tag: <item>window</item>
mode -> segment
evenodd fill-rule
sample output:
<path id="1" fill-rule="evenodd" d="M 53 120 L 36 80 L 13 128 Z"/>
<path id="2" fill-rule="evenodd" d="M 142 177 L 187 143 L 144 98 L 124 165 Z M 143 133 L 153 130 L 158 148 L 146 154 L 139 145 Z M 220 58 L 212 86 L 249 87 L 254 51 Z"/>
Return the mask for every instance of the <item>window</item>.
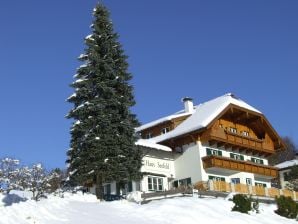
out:
<path id="1" fill-rule="evenodd" d="M 163 179 L 162 178 L 158 178 L 158 191 L 162 191 L 163 189 Z"/>
<path id="2" fill-rule="evenodd" d="M 146 134 L 145 138 L 148 139 L 152 138 L 152 132 L 151 134 L 150 132 Z"/>
<path id="3" fill-rule="evenodd" d="M 191 178 L 186 178 L 184 179 L 180 179 L 179 182 L 179 186 L 183 185 L 184 186 L 192 185 L 191 184 Z"/>
<path id="4" fill-rule="evenodd" d="M 250 178 L 246 178 L 246 185 L 252 185 L 252 179 Z"/>
<path id="5" fill-rule="evenodd" d="M 230 153 L 230 158 L 237 160 L 244 160 L 244 156 L 239 154 Z"/>
<path id="6" fill-rule="evenodd" d="M 255 182 L 255 186 L 260 187 L 266 187 L 268 186 L 264 183 Z"/>
<path id="7" fill-rule="evenodd" d="M 264 161 L 263 160 L 258 158 L 253 158 L 252 156 L 251 161 L 258 164 L 264 164 Z"/>
<path id="8" fill-rule="evenodd" d="M 111 186 L 112 185 L 108 184 L 104 186 L 104 194 L 109 195 L 111 194 Z"/>
<path id="9" fill-rule="evenodd" d="M 170 131 L 170 128 L 168 127 L 166 127 L 161 130 L 161 134 L 164 134 Z"/>
<path id="10" fill-rule="evenodd" d="M 248 137 L 249 136 L 249 132 L 245 131 L 242 131 L 242 135 Z"/>
<path id="11" fill-rule="evenodd" d="M 148 177 L 148 187 L 149 191 L 162 191 L 163 189 L 163 178 L 153 177 Z"/>
<path id="12" fill-rule="evenodd" d="M 221 181 L 225 182 L 225 178 L 223 177 L 213 176 L 209 175 L 208 178 L 210 180 L 217 181 Z"/>
<path id="13" fill-rule="evenodd" d="M 236 184 L 240 184 L 240 178 L 231 178 L 231 183 Z"/>
<path id="14" fill-rule="evenodd" d="M 237 129 L 233 127 L 230 127 L 229 130 L 231 133 L 237 134 Z"/>
<path id="15" fill-rule="evenodd" d="M 222 156 L 222 151 L 209 148 L 206 148 L 206 152 L 207 156 L 211 155 Z"/>
<path id="16" fill-rule="evenodd" d="M 173 185 L 176 189 L 178 186 L 178 180 L 177 180 L 173 182 Z"/>

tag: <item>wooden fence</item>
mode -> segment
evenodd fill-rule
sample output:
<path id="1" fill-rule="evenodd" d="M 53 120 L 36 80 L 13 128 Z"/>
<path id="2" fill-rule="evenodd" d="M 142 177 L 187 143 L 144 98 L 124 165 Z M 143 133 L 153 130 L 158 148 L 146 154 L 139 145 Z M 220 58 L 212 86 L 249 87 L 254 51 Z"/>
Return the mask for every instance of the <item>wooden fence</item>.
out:
<path id="1" fill-rule="evenodd" d="M 268 197 L 273 198 L 277 196 L 277 197 L 283 195 L 288 197 L 292 197 L 294 200 L 298 200 L 298 192 L 292 191 L 285 189 L 270 188 L 266 188 L 261 186 L 254 186 L 242 184 L 237 184 L 229 183 L 221 181 L 210 181 L 206 182 L 202 181 L 195 184 L 194 188 L 201 191 L 203 190 L 207 191 L 228 192 L 233 192 L 258 196 L 263 197 Z"/>

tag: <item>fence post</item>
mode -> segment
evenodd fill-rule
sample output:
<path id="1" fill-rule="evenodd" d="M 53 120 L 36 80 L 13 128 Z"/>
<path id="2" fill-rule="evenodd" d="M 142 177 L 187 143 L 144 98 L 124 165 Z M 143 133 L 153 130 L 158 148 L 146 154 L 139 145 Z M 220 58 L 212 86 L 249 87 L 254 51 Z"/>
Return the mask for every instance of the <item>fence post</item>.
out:
<path id="1" fill-rule="evenodd" d="M 265 187 L 264 190 L 265 192 L 265 196 L 268 197 L 269 197 L 269 192 L 267 187 Z"/>
<path id="2" fill-rule="evenodd" d="M 235 187 L 234 183 L 230 183 L 231 185 L 231 192 L 235 192 Z"/>
<path id="3" fill-rule="evenodd" d="M 253 194 L 252 185 L 248 185 L 248 194 L 251 195 Z"/>
<path id="4" fill-rule="evenodd" d="M 214 191 L 214 185 L 213 180 L 209 180 L 208 182 L 209 188 L 210 191 Z"/>

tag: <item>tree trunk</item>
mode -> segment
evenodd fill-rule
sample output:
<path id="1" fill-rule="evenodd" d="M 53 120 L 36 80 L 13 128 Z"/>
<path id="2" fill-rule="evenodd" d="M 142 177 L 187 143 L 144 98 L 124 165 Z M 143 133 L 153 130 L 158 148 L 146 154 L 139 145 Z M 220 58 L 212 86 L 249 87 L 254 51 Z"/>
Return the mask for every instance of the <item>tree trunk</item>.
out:
<path id="1" fill-rule="evenodd" d="M 104 197 L 103 193 L 104 193 L 102 189 L 102 183 L 103 185 L 102 180 L 101 174 L 100 176 L 99 173 L 96 177 L 96 195 L 97 199 L 102 200 L 103 200 L 103 195 Z"/>

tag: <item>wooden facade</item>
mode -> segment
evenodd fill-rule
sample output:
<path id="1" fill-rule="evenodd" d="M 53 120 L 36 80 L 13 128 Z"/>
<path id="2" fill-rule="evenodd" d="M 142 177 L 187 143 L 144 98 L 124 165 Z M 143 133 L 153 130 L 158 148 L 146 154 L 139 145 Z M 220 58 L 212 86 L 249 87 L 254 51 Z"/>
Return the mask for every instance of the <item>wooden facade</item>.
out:
<path id="1" fill-rule="evenodd" d="M 151 137 L 155 137 L 161 135 L 164 128 L 168 128 L 169 130 L 170 131 L 174 129 L 181 123 L 191 115 L 185 115 L 176 118 L 170 119 L 172 120 L 165 121 L 154 126 L 143 130 L 142 129 L 141 134 L 140 132 L 142 138 L 144 139 L 148 138 L 147 137 L 149 133 Z"/>
<path id="2" fill-rule="evenodd" d="M 217 117 L 207 128 L 201 135 L 201 139 L 205 142 L 209 142 L 209 145 L 217 144 L 217 147 L 221 147 L 228 148 L 235 150 L 243 151 L 247 153 L 257 154 L 261 155 L 268 156 L 272 154 L 277 150 L 284 148 L 284 146 L 280 138 L 264 116 L 265 115 L 260 114 L 233 106 L 230 106 Z"/>
<path id="3" fill-rule="evenodd" d="M 245 172 L 257 174 L 262 176 L 277 177 L 278 175 L 278 169 L 274 167 L 265 165 L 257 164 L 252 162 L 246 161 L 236 160 L 225 157 L 224 157 L 212 155 L 211 156 L 207 156 L 202 158 L 203 164 L 204 169 L 215 168 L 220 168 L 229 170 L 233 170 L 241 172 Z"/>
<path id="4" fill-rule="evenodd" d="M 215 144 L 219 147 L 231 148 L 232 150 L 237 149 L 235 150 L 250 152 L 254 154 L 260 154 L 269 155 L 275 153 L 274 147 L 272 141 L 270 140 L 266 141 L 263 139 L 254 138 L 249 136 L 245 136 L 237 133 L 233 133 L 230 131 L 215 125 L 215 126 L 206 131 L 203 135 L 203 139 L 211 145 Z"/>

